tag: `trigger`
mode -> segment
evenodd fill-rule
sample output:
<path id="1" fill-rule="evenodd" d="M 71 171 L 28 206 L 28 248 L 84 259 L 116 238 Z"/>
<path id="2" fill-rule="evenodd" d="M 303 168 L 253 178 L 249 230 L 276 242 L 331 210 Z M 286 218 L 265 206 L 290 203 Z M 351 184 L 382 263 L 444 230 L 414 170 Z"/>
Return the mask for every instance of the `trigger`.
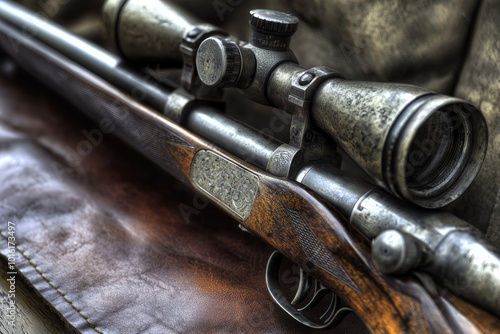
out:
<path id="1" fill-rule="evenodd" d="M 340 307 L 341 304 L 337 295 L 327 288 L 321 283 L 314 279 L 314 284 L 311 284 L 313 278 L 302 269 L 300 269 L 300 277 L 298 289 L 292 301 L 288 301 L 281 288 L 279 278 L 280 267 L 284 257 L 279 252 L 275 251 L 271 255 L 268 261 L 266 269 L 266 283 L 268 290 L 274 301 L 279 306 L 294 319 L 304 325 L 314 329 L 323 329 L 337 326 L 345 316 L 352 311 L 349 307 Z M 332 298 L 326 311 L 319 318 L 320 322 L 311 320 L 301 312 L 314 308 L 328 292 L 332 294 Z M 313 285 L 313 295 L 307 305 L 298 309 L 296 305 L 303 301 L 308 296 L 311 285 Z"/>
<path id="2" fill-rule="evenodd" d="M 297 291 L 291 303 L 291 305 L 296 305 L 303 301 L 307 296 L 310 288 L 311 282 L 311 276 L 309 276 L 301 267 L 300 269 L 299 278 L 299 282 L 298 286 Z"/>

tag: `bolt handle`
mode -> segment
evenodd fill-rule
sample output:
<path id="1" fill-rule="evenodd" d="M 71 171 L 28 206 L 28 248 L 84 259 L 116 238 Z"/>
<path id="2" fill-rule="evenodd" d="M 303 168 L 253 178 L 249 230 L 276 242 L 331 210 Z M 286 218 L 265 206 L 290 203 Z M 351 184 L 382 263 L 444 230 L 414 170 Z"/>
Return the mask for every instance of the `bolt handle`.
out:
<path id="1" fill-rule="evenodd" d="M 388 230 L 379 234 L 374 240 L 372 246 L 372 253 L 375 266 L 382 272 L 388 274 L 404 274 L 415 268 L 419 265 L 421 258 L 421 248 L 413 237 L 395 230 Z"/>

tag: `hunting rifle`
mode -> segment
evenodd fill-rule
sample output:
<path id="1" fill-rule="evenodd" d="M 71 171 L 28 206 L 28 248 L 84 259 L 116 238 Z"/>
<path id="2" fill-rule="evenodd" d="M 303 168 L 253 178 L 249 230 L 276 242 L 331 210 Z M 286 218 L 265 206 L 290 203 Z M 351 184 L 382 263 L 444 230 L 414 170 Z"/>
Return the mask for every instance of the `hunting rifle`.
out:
<path id="1" fill-rule="evenodd" d="M 109 1 L 104 5 L 104 21 L 109 39 L 122 57 L 116 56 L 33 14 L 11 1 L 0 1 L 0 47 L 24 68 L 73 103 L 94 120 L 111 122 L 116 135 L 178 179 L 204 195 L 248 230 L 278 250 L 268 261 L 266 282 L 273 299 L 290 315 L 305 325 L 315 328 L 324 328 L 337 324 L 345 313 L 352 309 L 373 332 L 494 332 L 500 326 L 500 259 L 475 228 L 452 214 L 436 210 L 460 196 L 478 173 L 486 152 L 487 128 L 481 112 L 464 100 L 436 94 L 411 85 L 349 81 L 336 71 L 323 67 L 307 69 L 300 66 L 288 45 L 299 20 L 290 14 L 266 10 L 252 10 L 250 44 L 238 41 L 217 27 L 202 23 L 167 1 Z M 222 90 L 233 86 L 251 100 L 283 109 L 292 115 L 289 143 L 280 142 L 224 114 L 220 103 Z M 152 80 L 139 65 L 132 66 L 130 61 L 176 61 L 183 60 L 181 83 Z M 292 300 L 288 299 L 280 281 L 280 268 L 284 256 L 300 267 L 300 280 Z M 340 168 L 336 145 L 340 147 L 372 177 L 376 186 L 345 174 Z M 320 316 L 312 312 L 320 303 L 326 311 Z"/>

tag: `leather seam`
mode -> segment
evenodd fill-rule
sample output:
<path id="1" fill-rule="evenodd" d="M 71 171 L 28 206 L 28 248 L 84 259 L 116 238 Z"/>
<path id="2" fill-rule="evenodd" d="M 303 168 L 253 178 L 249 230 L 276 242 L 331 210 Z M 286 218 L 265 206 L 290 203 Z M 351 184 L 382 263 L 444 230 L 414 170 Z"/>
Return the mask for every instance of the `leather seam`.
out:
<path id="1" fill-rule="evenodd" d="M 81 309 L 74 305 L 72 301 L 57 287 L 53 284 L 49 278 L 45 275 L 33 261 L 30 256 L 28 256 L 16 243 L 15 247 L 20 253 L 28 262 L 35 270 L 49 285 L 52 288 L 76 311 L 89 325 L 94 331 L 100 334 L 105 334 L 101 330 L 97 329 L 97 327 L 89 318 L 89 317 L 82 313 Z M 0 233 L 4 239 L 8 241 L 8 237 L 1 228 Z"/>

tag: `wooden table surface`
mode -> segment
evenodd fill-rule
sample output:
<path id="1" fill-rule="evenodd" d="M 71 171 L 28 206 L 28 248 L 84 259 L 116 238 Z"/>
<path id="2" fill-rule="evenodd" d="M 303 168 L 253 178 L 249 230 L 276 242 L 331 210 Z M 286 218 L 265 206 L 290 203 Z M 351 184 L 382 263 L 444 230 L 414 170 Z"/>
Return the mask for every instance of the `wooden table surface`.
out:
<path id="1" fill-rule="evenodd" d="M 15 328 L 10 324 L 7 315 L 9 304 L 9 300 L 8 296 L 9 286 L 7 271 L 7 262 L 3 256 L 0 257 L 0 334 L 27 334 L 76 333 L 70 330 L 55 312 L 52 307 L 44 303 L 44 299 L 38 295 L 34 289 L 29 285 L 19 273 L 15 277 L 15 291 L 16 313 Z"/>

